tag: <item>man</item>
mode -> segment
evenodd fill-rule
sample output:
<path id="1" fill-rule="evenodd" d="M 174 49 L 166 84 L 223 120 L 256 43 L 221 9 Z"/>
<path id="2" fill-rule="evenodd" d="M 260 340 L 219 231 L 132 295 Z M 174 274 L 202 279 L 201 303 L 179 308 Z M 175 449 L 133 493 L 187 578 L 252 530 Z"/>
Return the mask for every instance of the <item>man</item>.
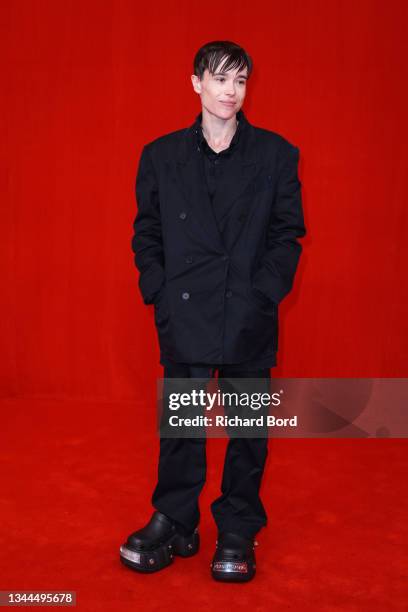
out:
<path id="1" fill-rule="evenodd" d="M 192 125 L 155 139 L 143 148 L 136 181 L 137 212 L 132 243 L 136 265 L 140 273 L 139 286 L 145 304 L 154 304 L 156 325 L 160 348 L 160 362 L 164 367 L 164 380 L 198 378 L 205 382 L 218 370 L 219 379 L 252 378 L 268 383 L 278 348 L 278 305 L 291 290 L 301 250 L 298 238 L 305 236 L 300 183 L 297 172 L 299 149 L 277 133 L 253 126 L 241 110 L 253 65 L 250 56 L 239 46 L 229 41 L 216 41 L 203 45 L 194 58 L 193 90 L 200 96 L 202 109 Z M 199 550 L 199 495 L 206 479 L 205 438 L 160 438 L 158 481 L 151 500 L 155 510 L 146 526 L 131 534 L 121 549 L 121 562 L 137 571 L 157 571 L 170 564 L 174 555 L 191 556 Z M 213 578 L 226 581 L 247 581 L 255 575 L 255 535 L 267 522 L 259 491 L 267 454 L 268 437 L 230 438 L 225 459 L 221 496 L 210 505 L 218 530 L 217 544 L 211 568 Z"/>

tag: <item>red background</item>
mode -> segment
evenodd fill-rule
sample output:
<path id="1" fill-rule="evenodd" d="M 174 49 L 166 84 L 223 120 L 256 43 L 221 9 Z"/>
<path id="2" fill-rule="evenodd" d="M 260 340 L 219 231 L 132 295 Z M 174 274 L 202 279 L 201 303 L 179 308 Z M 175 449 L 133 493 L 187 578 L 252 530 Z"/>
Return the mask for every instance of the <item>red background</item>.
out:
<path id="1" fill-rule="evenodd" d="M 136 205 L 133 186 L 142 145 L 162 134 L 190 125 L 201 108 L 190 81 L 194 53 L 209 40 L 230 39 L 247 48 L 255 64 L 243 109 L 252 124 L 279 132 L 301 149 L 300 169 L 307 234 L 293 292 L 282 302 L 279 362 L 272 375 L 291 377 L 405 377 L 407 372 L 407 92 L 407 2 L 374 0 L 255 2 L 137 2 L 129 0 L 2 1 L 1 6 L 1 229 L 1 396 L 29 402 L 4 401 L 4 453 L 10 464 L 10 501 L 4 502 L 17 557 L 6 553 L 10 580 L 0 588 L 50 588 L 55 561 L 47 548 L 59 549 L 61 533 L 72 533 L 78 548 L 103 541 L 107 518 L 91 508 L 110 508 L 111 539 L 102 554 L 114 554 L 121 538 L 147 518 L 150 489 L 155 476 L 156 448 L 153 443 L 155 380 L 162 375 L 152 309 L 142 304 L 130 245 Z M 326 605 L 337 605 L 348 588 L 349 562 L 355 574 L 364 567 L 365 600 L 344 600 L 341 609 L 392 609 L 388 598 L 393 578 L 378 593 L 369 593 L 373 571 L 381 581 L 403 530 L 402 513 L 397 527 L 382 536 L 386 551 L 368 568 L 362 558 L 353 560 L 337 538 L 324 540 L 322 533 L 353 508 L 357 511 L 343 531 L 374 509 L 372 532 L 358 544 L 362 549 L 379 538 L 378 525 L 385 526 L 390 510 L 401 513 L 401 499 L 392 499 L 404 471 L 397 441 L 382 441 L 366 455 L 348 441 L 315 441 L 276 442 L 273 505 L 275 520 L 290 516 L 294 524 L 310 518 L 294 514 L 288 480 L 297 490 L 299 507 L 305 508 L 303 494 L 310 495 L 310 482 L 316 482 L 311 501 L 322 504 L 317 540 L 311 536 L 307 560 L 290 553 L 291 540 L 286 537 L 289 578 L 313 561 L 324 573 L 326 560 L 336 546 L 336 559 L 326 583 Z M 119 563 L 114 557 L 111 576 L 89 548 L 81 563 L 84 584 L 92 583 L 95 611 L 98 588 L 108 588 Z M 25 569 L 29 524 L 37 533 L 33 561 Z M 288 600 L 304 602 L 306 584 L 300 576 Z M 139 427 L 146 427 L 141 446 L 129 420 L 137 405 Z M 47 532 L 43 513 L 52 499 L 59 511 L 50 518 L 51 532 Z M 342 464 L 344 481 L 324 480 L 334 475 L 337 465 Z M 45 579 L 39 581 L 38 551 L 44 562 Z M 286 604 L 288 593 L 281 590 L 273 605 Z M 81 518 L 70 505 L 74 499 L 86 513 Z M 88 534 L 96 514 L 101 532 Z M 132 596 L 131 578 L 121 600 Z M 88 474 L 89 459 L 101 471 Z M 87 401 L 49 403 L 51 399 Z M 329 581 L 340 571 L 343 581 Z M 76 551 L 64 550 L 70 562 Z M 285 473 L 279 486 L 279 465 Z M 59 467 L 46 471 L 55 459 Z M 396 574 L 407 572 L 402 562 Z"/>
<path id="2" fill-rule="evenodd" d="M 273 370 L 276 376 L 405 376 L 407 369 L 407 204 L 407 122 L 406 3 L 368 1 L 204 4 L 181 1 L 174 12 L 170 4 L 79 0 L 67 2 L 37 1 L 3 2 L 1 67 L 3 89 L 1 115 L 4 123 L 1 149 L 2 185 L 2 295 L 0 317 L 3 362 L 0 370 L 2 395 L 129 399 L 140 395 L 140 385 L 162 375 L 152 309 L 142 305 L 130 244 L 135 207 L 134 182 L 142 145 L 161 134 L 190 125 L 201 108 L 190 81 L 194 52 L 207 41 L 225 37 L 240 43 L 252 54 L 255 66 L 243 108 L 252 124 L 279 132 L 301 149 L 300 175 L 308 233 L 293 292 L 282 302 L 279 367 Z"/>

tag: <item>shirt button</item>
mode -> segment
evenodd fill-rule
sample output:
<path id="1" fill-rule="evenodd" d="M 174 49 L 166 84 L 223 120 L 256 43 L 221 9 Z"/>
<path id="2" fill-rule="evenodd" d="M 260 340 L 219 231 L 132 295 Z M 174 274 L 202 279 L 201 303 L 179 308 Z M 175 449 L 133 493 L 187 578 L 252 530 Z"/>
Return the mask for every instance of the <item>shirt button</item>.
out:
<path id="1" fill-rule="evenodd" d="M 184 220 L 186 218 L 187 214 L 187 213 L 183 211 L 184 212 L 182 212 L 179 214 L 179 218 Z"/>
<path id="2" fill-rule="evenodd" d="M 189 299 L 190 295 L 188 292 L 183 292 L 182 295 L 182 299 L 187 300 Z"/>
<path id="3" fill-rule="evenodd" d="M 226 293 L 226 297 L 228 298 L 232 297 L 232 291 L 230 290 L 229 289 Z"/>
<path id="4" fill-rule="evenodd" d="M 229 259 L 228 255 L 223 255 L 222 258 L 223 261 L 227 261 Z"/>
<path id="5" fill-rule="evenodd" d="M 193 261 L 193 257 L 191 256 L 187 256 L 185 260 L 187 264 L 188 263 L 192 263 Z"/>
<path id="6" fill-rule="evenodd" d="M 218 164 L 219 162 L 218 158 L 217 160 L 216 158 L 214 161 L 214 164 Z"/>

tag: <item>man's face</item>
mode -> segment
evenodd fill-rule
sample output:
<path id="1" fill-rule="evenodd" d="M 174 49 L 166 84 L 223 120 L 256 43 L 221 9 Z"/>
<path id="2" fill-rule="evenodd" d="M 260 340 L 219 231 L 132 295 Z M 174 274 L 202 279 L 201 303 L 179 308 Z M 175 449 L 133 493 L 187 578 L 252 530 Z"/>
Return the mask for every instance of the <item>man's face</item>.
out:
<path id="1" fill-rule="evenodd" d="M 222 64 L 212 76 L 206 68 L 201 82 L 198 76 L 192 75 L 192 79 L 194 91 L 199 94 L 201 98 L 202 106 L 209 112 L 220 118 L 228 119 L 234 116 L 240 109 L 244 102 L 246 91 L 247 73 L 247 69 L 223 71 Z"/>

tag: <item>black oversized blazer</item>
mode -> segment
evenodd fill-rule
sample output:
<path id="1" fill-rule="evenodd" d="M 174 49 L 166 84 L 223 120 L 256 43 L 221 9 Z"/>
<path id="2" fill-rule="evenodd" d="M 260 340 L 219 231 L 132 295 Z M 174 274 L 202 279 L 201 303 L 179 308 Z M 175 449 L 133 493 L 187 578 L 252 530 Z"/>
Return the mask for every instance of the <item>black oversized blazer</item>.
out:
<path id="1" fill-rule="evenodd" d="M 196 133 L 202 113 L 190 127 L 166 134 L 145 145 L 140 158 L 136 181 L 136 198 L 138 206 L 132 239 L 132 248 L 139 273 L 139 287 L 145 304 L 154 304 L 156 328 L 162 357 L 185 363 L 234 364 L 276 356 L 278 345 L 278 305 L 291 289 L 302 247 L 297 239 L 305 235 L 300 182 L 298 176 L 299 149 L 277 133 L 251 125 L 241 109 L 236 117 L 246 125 L 240 136 L 240 145 L 217 185 L 213 206 L 221 202 L 226 215 L 222 234 L 217 226 L 208 192 Z"/>

